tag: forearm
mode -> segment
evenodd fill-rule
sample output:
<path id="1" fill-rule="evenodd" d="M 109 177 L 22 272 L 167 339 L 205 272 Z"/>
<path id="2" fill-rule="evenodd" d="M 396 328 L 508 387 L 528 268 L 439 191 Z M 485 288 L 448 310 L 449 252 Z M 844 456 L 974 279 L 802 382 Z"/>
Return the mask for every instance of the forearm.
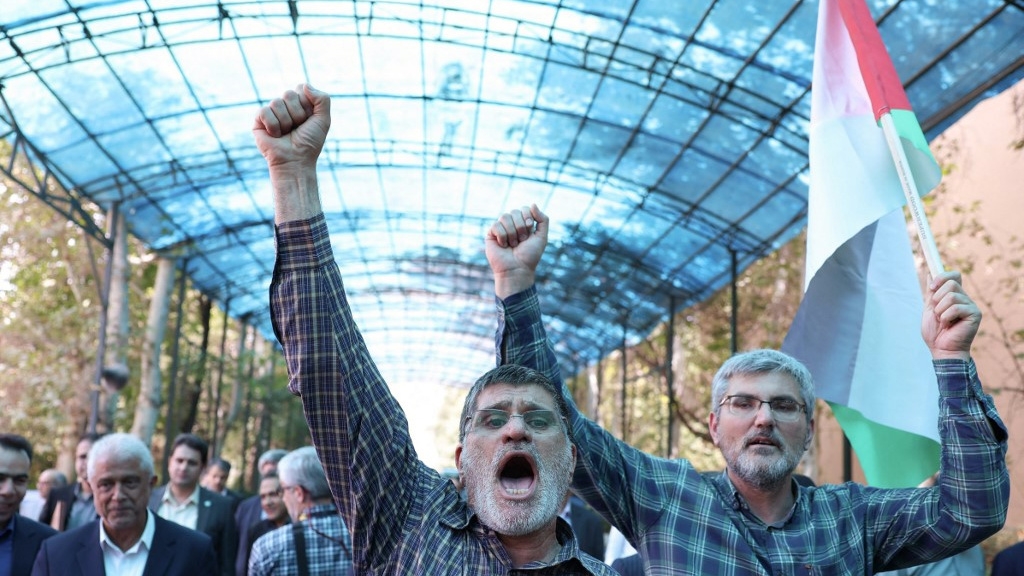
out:
<path id="1" fill-rule="evenodd" d="M 562 379 L 555 355 L 544 329 L 535 290 L 529 289 L 498 301 L 499 319 L 496 347 L 498 364 L 516 364 L 526 366 L 542 372 L 560 388 L 568 406 L 570 421 L 577 449 L 577 467 L 573 484 L 574 490 L 602 515 L 610 515 L 616 525 L 624 534 L 635 535 L 637 520 L 633 515 L 631 477 L 640 468 L 637 459 L 643 457 L 639 452 L 616 438 L 580 412 Z"/>
<path id="2" fill-rule="evenodd" d="M 329 237 L 322 215 L 309 220 L 278 226 L 278 259 L 271 288 L 271 309 L 275 332 L 284 347 L 291 393 L 300 394 L 313 443 L 322 462 L 338 506 L 347 524 L 361 527 L 353 542 L 357 560 L 370 548 L 385 555 L 398 538 L 409 507 L 417 463 L 404 414 L 378 372 L 353 319 L 338 268 L 333 258 Z M 384 449 L 391 455 L 385 467 L 378 458 Z"/>
<path id="3" fill-rule="evenodd" d="M 992 398 L 984 393 L 973 362 L 955 361 L 935 362 L 940 392 L 940 407 L 939 422 L 942 447 L 939 484 L 944 521 L 970 531 L 980 540 L 1001 528 L 1005 521 L 1009 498 L 1009 479 L 1005 459 L 1007 447 L 1007 431 L 995 408 Z"/>
<path id="4" fill-rule="evenodd" d="M 280 224 L 293 221 L 309 219 L 322 212 L 318 189 L 315 165 L 311 167 L 289 167 L 281 166 L 273 167 L 270 171 L 270 179 L 274 194 L 275 212 L 275 223 Z"/>
<path id="5" fill-rule="evenodd" d="M 1005 462 L 1007 434 L 990 397 L 983 392 L 973 362 L 956 361 L 934 362 L 940 394 L 939 430 L 941 441 L 941 459 L 938 483 L 934 488 L 910 490 L 903 498 L 893 498 L 890 491 L 881 490 L 876 496 L 877 508 L 868 516 L 877 519 L 881 528 L 876 534 L 879 566 L 891 567 L 918 564 L 961 552 L 999 530 L 1005 521 L 1009 496 L 1009 480 Z"/>

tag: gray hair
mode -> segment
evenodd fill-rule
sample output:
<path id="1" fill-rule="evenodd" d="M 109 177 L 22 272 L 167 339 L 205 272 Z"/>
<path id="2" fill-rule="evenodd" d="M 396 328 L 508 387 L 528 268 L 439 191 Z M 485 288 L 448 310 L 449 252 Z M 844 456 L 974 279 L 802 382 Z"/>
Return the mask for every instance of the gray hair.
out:
<path id="1" fill-rule="evenodd" d="M 736 376 L 744 375 L 777 373 L 790 376 L 799 386 L 802 400 L 806 407 L 805 413 L 808 423 L 814 415 L 815 395 L 814 385 L 810 372 L 800 361 L 780 351 L 768 349 L 758 349 L 737 354 L 728 359 L 719 369 L 713 378 L 712 387 L 711 409 L 714 414 L 719 415 L 723 399 L 730 379 Z"/>
<path id="2" fill-rule="evenodd" d="M 283 484 L 300 486 L 310 493 L 311 498 L 318 499 L 330 497 L 331 493 L 324 469 L 313 446 L 306 446 L 287 453 L 278 463 L 278 476 Z"/>
<path id="3" fill-rule="evenodd" d="M 40 481 L 44 475 L 49 475 L 51 479 L 51 487 L 65 487 L 68 483 L 67 476 L 59 470 L 54 468 L 49 468 L 42 471 L 39 477 Z"/>
<path id="4" fill-rule="evenodd" d="M 113 459 L 117 461 L 137 461 L 144 472 L 148 474 L 147 481 L 155 475 L 154 463 L 150 449 L 138 437 L 125 433 L 106 434 L 94 442 L 88 454 L 87 469 L 87 475 L 90 479 L 94 477 L 95 467 L 97 461 L 103 458 Z"/>
<path id="5" fill-rule="evenodd" d="M 271 449 L 262 453 L 258 459 L 257 465 L 257 469 L 263 468 L 264 464 L 272 462 L 276 464 L 289 452 L 283 449 Z"/>
<path id="6" fill-rule="evenodd" d="M 478 379 L 469 390 L 465 399 L 459 426 L 459 443 L 463 442 L 467 431 L 467 420 L 477 409 L 477 399 L 483 388 L 493 384 L 503 384 L 515 386 L 524 386 L 533 385 L 538 386 L 547 391 L 553 396 L 557 412 L 562 420 L 562 427 L 566 432 L 569 442 L 573 444 L 573 437 L 571 427 L 567 425 L 569 418 L 568 406 L 559 386 L 542 373 L 527 367 L 511 364 L 506 364 L 490 370 Z"/>

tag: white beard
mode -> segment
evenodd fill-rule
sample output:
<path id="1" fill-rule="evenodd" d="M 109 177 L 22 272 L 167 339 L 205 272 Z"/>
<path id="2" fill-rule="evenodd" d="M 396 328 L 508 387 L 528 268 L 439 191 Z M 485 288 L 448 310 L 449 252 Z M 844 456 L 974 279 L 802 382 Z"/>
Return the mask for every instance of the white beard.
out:
<path id="1" fill-rule="evenodd" d="M 571 482 L 572 466 L 571 446 L 567 441 L 564 453 L 549 463 L 542 461 L 535 446 L 529 443 L 511 444 L 495 454 L 492 462 L 484 464 L 480 456 L 464 448 L 462 455 L 464 480 L 469 502 L 482 523 L 503 535 L 520 536 L 535 532 L 551 521 L 560 512 Z M 533 458 L 537 467 L 537 488 L 530 500 L 510 501 L 500 498 L 496 475 L 498 466 L 504 456 L 511 451 L 528 452 Z"/>

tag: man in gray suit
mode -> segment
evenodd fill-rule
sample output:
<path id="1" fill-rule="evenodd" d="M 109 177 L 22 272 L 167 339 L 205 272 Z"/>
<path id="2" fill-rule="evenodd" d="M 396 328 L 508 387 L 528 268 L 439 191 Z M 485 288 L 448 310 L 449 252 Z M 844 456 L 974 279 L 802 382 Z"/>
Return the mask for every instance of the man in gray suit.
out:
<path id="1" fill-rule="evenodd" d="M 161 517 L 206 534 L 211 538 L 216 553 L 221 576 L 233 576 L 237 542 L 236 529 L 233 514 L 233 502 L 229 499 L 199 486 L 199 478 L 207 463 L 208 445 L 204 440 L 192 434 L 181 434 L 173 441 L 168 468 L 170 479 L 167 485 L 154 489 L 149 499 L 149 507 Z"/>
<path id="2" fill-rule="evenodd" d="M 152 457 L 148 447 L 136 437 L 126 434 L 109 434 L 93 444 L 88 455 L 88 476 L 95 506 L 100 518 L 43 541 L 31 572 L 32 576 L 114 576 L 120 574 L 141 574 L 145 576 L 197 576 L 217 573 L 215 554 L 209 537 L 158 517 L 146 507 L 151 491 L 156 481 Z"/>

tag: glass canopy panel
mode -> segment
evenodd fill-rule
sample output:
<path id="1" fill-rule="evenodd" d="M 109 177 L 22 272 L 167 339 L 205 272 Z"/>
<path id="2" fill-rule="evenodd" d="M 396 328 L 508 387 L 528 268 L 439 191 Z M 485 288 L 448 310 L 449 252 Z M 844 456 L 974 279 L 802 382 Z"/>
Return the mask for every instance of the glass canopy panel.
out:
<path id="1" fill-rule="evenodd" d="M 351 2 L 300 0 L 292 4 L 278 0 L 9 0 L 0 13 L 0 127 L 15 126 L 40 162 L 70 188 L 106 208 L 118 200 L 132 232 L 155 251 L 182 250 L 195 288 L 271 335 L 265 295 L 273 267 L 272 200 L 264 161 L 252 142 L 251 125 L 258 107 L 307 79 L 332 96 L 333 127 L 319 165 L 320 190 L 335 252 L 359 319 L 382 368 L 413 378 L 465 385 L 492 363 L 493 303 L 481 238 L 497 214 L 536 202 L 552 217 L 548 255 L 539 277 L 550 333 L 566 366 L 594 359 L 646 334 L 671 312 L 705 298 L 729 281 L 732 250 L 743 268 L 799 233 L 806 211 L 809 93 L 817 3 L 792 0 L 676 2 L 671 0 L 474 1 L 470 0 Z M 946 4 L 914 0 L 868 0 L 914 106 L 929 135 L 962 114 L 972 102 L 1023 77 L 1024 13 L 1018 4 L 991 0 Z M 465 368 L 450 357 L 474 357 Z"/>

